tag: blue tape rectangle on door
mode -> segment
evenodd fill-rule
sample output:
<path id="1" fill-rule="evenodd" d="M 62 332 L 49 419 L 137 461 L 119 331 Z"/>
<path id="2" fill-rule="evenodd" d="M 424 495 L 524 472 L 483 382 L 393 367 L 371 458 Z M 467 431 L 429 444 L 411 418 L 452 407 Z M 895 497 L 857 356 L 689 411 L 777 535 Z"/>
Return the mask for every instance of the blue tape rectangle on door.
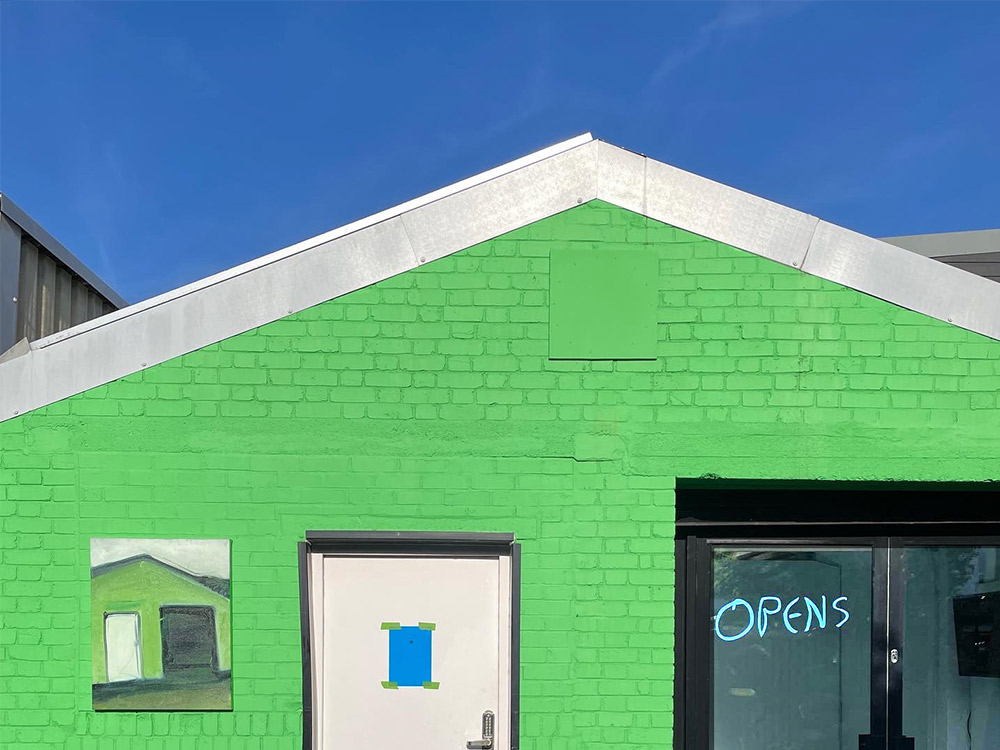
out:
<path id="1" fill-rule="evenodd" d="M 432 681 L 431 671 L 432 636 L 434 631 L 420 626 L 404 626 L 389 630 L 389 682 L 399 687 L 437 687 Z"/>

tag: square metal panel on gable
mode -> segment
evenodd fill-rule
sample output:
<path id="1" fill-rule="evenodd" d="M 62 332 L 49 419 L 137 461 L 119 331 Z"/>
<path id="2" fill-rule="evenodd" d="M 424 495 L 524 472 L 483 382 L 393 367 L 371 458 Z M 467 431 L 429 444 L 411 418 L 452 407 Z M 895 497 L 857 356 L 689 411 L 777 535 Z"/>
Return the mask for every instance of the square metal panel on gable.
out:
<path id="1" fill-rule="evenodd" d="M 653 248 L 555 249 L 550 253 L 549 327 L 549 358 L 554 359 L 619 360 L 655 359 L 657 344 L 658 255 Z"/>

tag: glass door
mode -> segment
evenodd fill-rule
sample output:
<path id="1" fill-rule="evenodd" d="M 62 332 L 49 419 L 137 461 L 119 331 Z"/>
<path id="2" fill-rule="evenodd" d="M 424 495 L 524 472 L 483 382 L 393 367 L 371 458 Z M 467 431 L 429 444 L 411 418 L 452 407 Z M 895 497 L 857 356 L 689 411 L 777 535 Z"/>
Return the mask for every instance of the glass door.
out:
<path id="1" fill-rule="evenodd" d="M 890 734 L 912 739 L 914 750 L 1000 750 L 1000 545 L 1000 540 L 924 539 L 893 539 L 893 574 L 890 583 L 900 590 L 889 617 L 903 623 L 892 644 L 896 654 L 890 660 L 897 687 L 890 696 Z"/>
<path id="2" fill-rule="evenodd" d="M 700 672 L 711 679 L 689 683 L 685 747 L 715 750 L 859 750 L 859 745 L 877 747 L 885 739 L 886 703 L 886 545 L 877 541 L 812 540 L 798 541 L 760 541 L 698 540 L 688 560 L 689 610 L 693 606 L 695 629 L 687 644 L 687 658 L 701 664 Z"/>

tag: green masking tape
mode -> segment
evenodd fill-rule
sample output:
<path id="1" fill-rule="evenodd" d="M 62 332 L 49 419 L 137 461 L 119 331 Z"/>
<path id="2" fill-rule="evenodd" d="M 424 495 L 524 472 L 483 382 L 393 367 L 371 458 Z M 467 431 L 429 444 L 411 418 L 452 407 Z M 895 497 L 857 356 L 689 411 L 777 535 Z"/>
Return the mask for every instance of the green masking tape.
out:
<path id="1" fill-rule="evenodd" d="M 388 689 L 394 690 L 398 689 L 398 685 L 396 682 L 386 681 L 382 681 L 381 684 L 383 688 Z"/>
<path id="2" fill-rule="evenodd" d="M 381 630 L 392 630 L 401 629 L 401 626 L 399 622 L 381 622 Z"/>
<path id="3" fill-rule="evenodd" d="M 436 690 L 439 688 L 440 682 L 435 682 L 425 681 L 421 684 L 424 689 Z"/>
<path id="4" fill-rule="evenodd" d="M 435 631 L 436 627 L 435 623 L 423 622 L 419 622 L 418 627 L 422 630 Z"/>

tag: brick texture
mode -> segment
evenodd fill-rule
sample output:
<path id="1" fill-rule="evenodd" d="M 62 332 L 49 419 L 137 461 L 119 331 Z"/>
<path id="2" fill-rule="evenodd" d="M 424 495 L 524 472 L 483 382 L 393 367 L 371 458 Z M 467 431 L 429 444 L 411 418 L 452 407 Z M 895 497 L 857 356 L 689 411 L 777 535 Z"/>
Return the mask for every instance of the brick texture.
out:
<path id="1" fill-rule="evenodd" d="M 666 749 L 672 743 L 674 478 L 710 475 L 751 478 L 957 480 L 998 479 L 1000 344 L 968 332 L 596 201 L 364 289 L 0 425 L 0 745 L 4 748 L 137 748 L 288 749 L 301 747 L 300 635 L 295 546 L 307 529 L 513 530 L 523 544 L 522 746 L 527 750 L 597 748 Z M 234 711 L 230 713 L 94 714 L 90 699 L 89 538 L 112 535 L 232 538 Z M 621 247 L 638 243 L 654 247 L 659 255 L 658 360 L 637 362 L 548 361 L 548 255 L 554 247 Z"/>

